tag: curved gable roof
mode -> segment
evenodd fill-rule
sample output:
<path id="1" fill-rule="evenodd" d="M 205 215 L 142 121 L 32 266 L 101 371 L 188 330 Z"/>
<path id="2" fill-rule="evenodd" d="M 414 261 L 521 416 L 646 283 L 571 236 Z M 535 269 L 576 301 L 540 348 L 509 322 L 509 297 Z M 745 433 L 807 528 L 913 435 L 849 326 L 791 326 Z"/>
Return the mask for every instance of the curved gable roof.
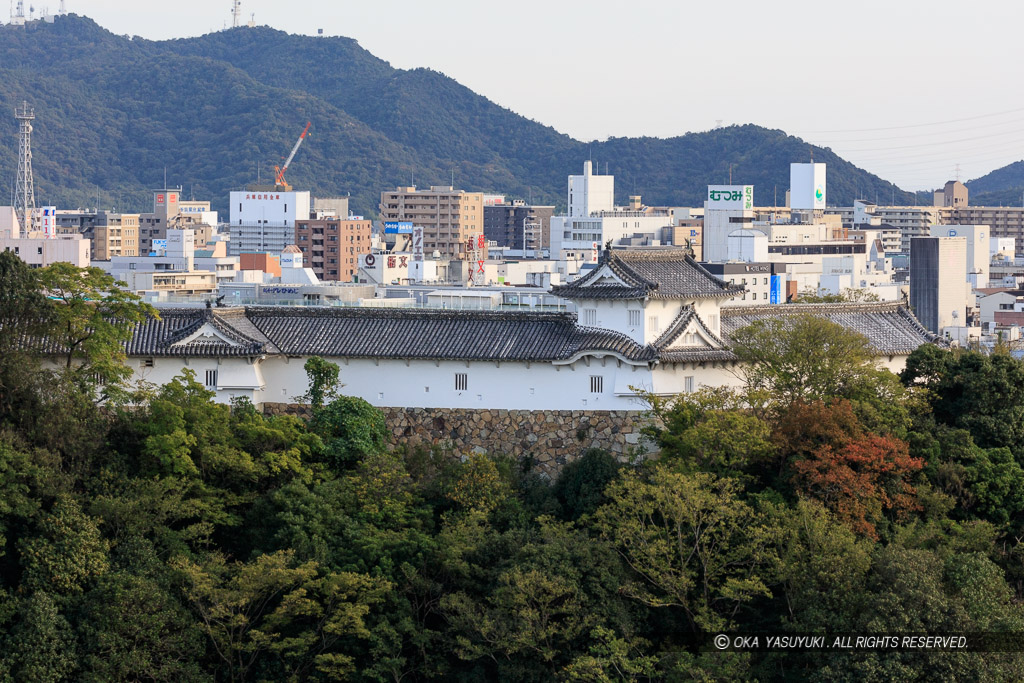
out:
<path id="1" fill-rule="evenodd" d="M 605 298 L 624 299 L 684 299 L 729 298 L 743 291 L 743 287 L 729 284 L 707 271 L 682 249 L 635 250 L 615 250 L 605 249 L 599 266 L 587 275 L 569 284 L 553 287 L 551 293 L 569 299 Z M 619 282 L 601 282 L 610 272 Z"/>

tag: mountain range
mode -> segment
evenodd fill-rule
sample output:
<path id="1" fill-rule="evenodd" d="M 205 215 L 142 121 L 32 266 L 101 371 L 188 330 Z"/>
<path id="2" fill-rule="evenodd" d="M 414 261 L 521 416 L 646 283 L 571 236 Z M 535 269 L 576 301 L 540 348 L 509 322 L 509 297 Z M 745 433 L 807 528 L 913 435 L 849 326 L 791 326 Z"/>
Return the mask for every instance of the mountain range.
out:
<path id="1" fill-rule="evenodd" d="M 752 125 L 732 126 L 665 139 L 648 137 L 582 142 L 498 105 L 440 73 L 427 69 L 397 70 L 347 38 L 297 36 L 266 28 L 237 28 L 186 39 L 155 41 L 113 34 L 86 17 L 65 14 L 51 23 L 36 21 L 24 26 L 0 26 L 0 111 L 11 112 L 25 100 L 35 111 L 33 146 L 37 203 L 148 211 L 154 187 L 182 185 L 185 196 L 212 200 L 215 209 L 226 210 L 227 193 L 262 178 L 266 182 L 309 120 L 312 131 L 288 171 L 287 181 L 318 196 L 350 195 L 353 212 L 376 216 L 380 191 L 399 185 L 449 185 L 564 206 L 566 175 L 580 172 L 586 158 L 616 176 L 616 200 L 640 193 L 647 205 L 702 205 L 708 183 L 754 184 L 757 205 L 784 204 L 791 162 L 811 159 L 828 163 L 828 203 L 847 206 L 858 197 L 911 204 L 915 196 L 823 149 L 780 131 Z M 0 117 L 0 178 L 13 188 L 17 165 L 17 123 L 12 115 Z M 580 102 L 581 117 L 593 103 Z"/>

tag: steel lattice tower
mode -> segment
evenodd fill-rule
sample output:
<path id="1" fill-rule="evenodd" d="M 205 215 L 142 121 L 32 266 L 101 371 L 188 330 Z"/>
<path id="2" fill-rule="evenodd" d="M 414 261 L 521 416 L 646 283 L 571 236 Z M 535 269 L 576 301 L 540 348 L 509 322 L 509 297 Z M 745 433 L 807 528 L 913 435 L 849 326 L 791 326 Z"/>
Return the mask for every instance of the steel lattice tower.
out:
<path id="1" fill-rule="evenodd" d="M 32 165 L 31 138 L 33 127 L 31 122 L 35 119 L 34 109 L 28 109 L 27 102 L 23 102 L 23 106 L 20 111 L 16 110 L 15 115 L 20 124 L 19 141 L 19 155 L 15 202 L 15 208 L 24 236 L 28 235 L 34 228 L 35 203 L 34 184 Z"/>

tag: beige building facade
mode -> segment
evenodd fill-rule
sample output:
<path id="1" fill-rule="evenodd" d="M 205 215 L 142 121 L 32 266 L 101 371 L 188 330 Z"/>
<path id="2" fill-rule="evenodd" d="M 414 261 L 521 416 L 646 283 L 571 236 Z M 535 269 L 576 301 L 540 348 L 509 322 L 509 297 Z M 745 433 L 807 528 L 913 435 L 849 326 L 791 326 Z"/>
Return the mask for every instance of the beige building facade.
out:
<path id="1" fill-rule="evenodd" d="M 451 186 L 433 186 L 428 190 L 418 190 L 412 186 L 381 192 L 380 219 L 385 222 L 409 222 L 424 228 L 423 239 L 423 250 L 428 253 L 439 251 L 443 257 L 455 259 L 466 259 L 469 253 L 470 240 L 484 234 L 483 193 L 473 193 L 455 189 Z"/>
<path id="2" fill-rule="evenodd" d="M 139 214 L 124 214 L 102 213 L 97 216 L 97 221 L 94 231 L 92 241 L 94 259 L 105 261 L 117 256 L 139 256 Z"/>

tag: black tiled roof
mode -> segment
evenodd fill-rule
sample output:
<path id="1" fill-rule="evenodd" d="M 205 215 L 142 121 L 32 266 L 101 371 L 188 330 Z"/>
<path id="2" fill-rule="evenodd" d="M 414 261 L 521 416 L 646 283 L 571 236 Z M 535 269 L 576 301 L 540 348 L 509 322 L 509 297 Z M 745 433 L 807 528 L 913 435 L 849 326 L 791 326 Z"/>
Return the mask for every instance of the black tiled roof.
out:
<path id="1" fill-rule="evenodd" d="M 745 289 L 740 285 L 731 285 L 710 273 L 688 255 L 685 251 L 678 249 L 642 250 L 616 250 L 606 249 L 597 268 L 574 282 L 552 288 L 552 293 L 568 299 L 588 298 L 641 299 L 699 299 L 732 297 Z M 624 283 L 594 284 L 605 265 Z"/>
<path id="2" fill-rule="evenodd" d="M 125 350 L 131 356 L 182 356 L 219 357 L 276 354 L 390 359 L 560 362 L 586 352 L 613 353 L 635 363 L 730 361 L 736 358 L 728 348 L 731 333 L 757 319 L 811 313 L 864 333 L 880 355 L 904 354 L 938 338 L 924 328 L 903 305 L 893 304 L 795 304 L 721 308 L 722 337 L 715 337 L 691 306 L 686 306 L 654 344 L 641 345 L 620 332 L 578 325 L 574 314 L 558 313 L 423 310 L 419 309 L 262 307 L 210 309 L 163 309 L 160 320 L 150 319 L 138 325 Z M 694 319 L 718 348 L 667 349 Z M 228 340 L 199 339 L 187 344 L 180 343 L 208 323 Z"/>
<path id="3" fill-rule="evenodd" d="M 897 302 L 891 303 L 788 304 L 742 307 L 722 307 L 721 312 L 722 333 L 727 343 L 731 334 L 738 329 L 761 319 L 809 314 L 825 318 L 846 328 L 855 330 L 867 337 L 871 345 L 879 355 L 897 355 L 909 353 L 925 343 L 935 343 L 939 338 L 925 328 L 908 309 Z"/>
<path id="4" fill-rule="evenodd" d="M 252 307 L 245 309 L 248 319 L 284 353 L 290 355 L 318 355 L 335 357 L 449 360 L 536 361 L 564 361 L 583 351 L 613 352 L 633 361 L 648 361 L 656 358 L 653 349 L 642 346 L 623 334 L 614 331 L 576 326 L 575 316 L 570 314 L 475 311 L 445 311 L 414 309 Z"/>
<path id="5" fill-rule="evenodd" d="M 247 356 L 260 355 L 272 350 L 266 338 L 247 322 L 244 309 L 194 309 L 164 309 L 160 311 L 160 319 L 150 318 L 137 325 L 131 339 L 126 345 L 126 353 L 130 356 Z M 179 343 L 208 323 L 231 341 L 201 339 L 185 344 Z"/>

